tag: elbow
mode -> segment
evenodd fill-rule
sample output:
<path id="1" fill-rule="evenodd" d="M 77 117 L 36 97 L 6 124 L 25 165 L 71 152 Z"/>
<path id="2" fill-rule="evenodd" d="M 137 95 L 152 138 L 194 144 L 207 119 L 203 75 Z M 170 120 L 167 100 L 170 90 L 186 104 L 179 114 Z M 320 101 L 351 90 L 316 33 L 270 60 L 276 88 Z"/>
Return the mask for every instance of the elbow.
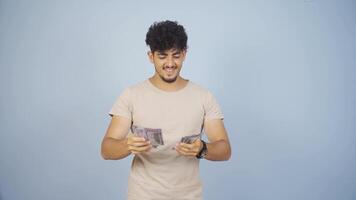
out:
<path id="1" fill-rule="evenodd" d="M 110 154 L 105 152 L 106 151 L 101 151 L 101 157 L 105 160 L 116 160 L 112 158 Z"/>
<path id="2" fill-rule="evenodd" d="M 231 156 L 231 151 L 230 149 L 226 157 L 225 161 L 226 161 L 230 160 Z"/>
<path id="3" fill-rule="evenodd" d="M 231 149 L 229 145 L 225 153 L 225 157 L 224 157 L 223 161 L 227 161 L 230 160 L 231 156 Z"/>
<path id="4" fill-rule="evenodd" d="M 108 157 L 103 150 L 102 148 L 101 150 L 101 156 L 104 160 L 108 160 L 109 158 Z"/>
<path id="5" fill-rule="evenodd" d="M 109 160 L 110 158 L 106 150 L 105 144 L 105 140 L 104 140 L 101 145 L 101 157 L 105 160 Z"/>
<path id="6" fill-rule="evenodd" d="M 105 160 L 109 160 L 109 157 L 103 152 L 101 152 L 101 157 Z"/>
<path id="7" fill-rule="evenodd" d="M 231 151 L 228 151 L 228 153 L 227 151 L 221 160 L 222 161 L 226 161 L 230 160 L 231 156 Z"/>

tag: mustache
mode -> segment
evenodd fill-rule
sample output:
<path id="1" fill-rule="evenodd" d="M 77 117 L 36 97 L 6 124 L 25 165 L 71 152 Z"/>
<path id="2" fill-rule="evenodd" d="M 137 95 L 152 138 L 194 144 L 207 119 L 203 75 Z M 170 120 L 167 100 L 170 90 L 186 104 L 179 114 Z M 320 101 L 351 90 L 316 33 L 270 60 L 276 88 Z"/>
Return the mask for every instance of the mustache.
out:
<path id="1" fill-rule="evenodd" d="M 164 66 L 163 69 L 170 68 L 177 69 L 177 66 Z"/>

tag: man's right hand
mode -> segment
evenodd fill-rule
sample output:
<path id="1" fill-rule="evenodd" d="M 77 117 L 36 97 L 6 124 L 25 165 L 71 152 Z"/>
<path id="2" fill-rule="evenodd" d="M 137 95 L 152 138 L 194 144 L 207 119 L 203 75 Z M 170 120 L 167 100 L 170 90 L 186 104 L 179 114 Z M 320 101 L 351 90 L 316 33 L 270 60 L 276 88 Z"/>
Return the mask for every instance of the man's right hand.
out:
<path id="1" fill-rule="evenodd" d="M 137 154 L 149 151 L 151 147 L 150 141 L 146 141 L 145 138 L 141 137 L 131 136 L 127 138 L 127 141 L 128 149 L 131 153 L 136 154 Z"/>

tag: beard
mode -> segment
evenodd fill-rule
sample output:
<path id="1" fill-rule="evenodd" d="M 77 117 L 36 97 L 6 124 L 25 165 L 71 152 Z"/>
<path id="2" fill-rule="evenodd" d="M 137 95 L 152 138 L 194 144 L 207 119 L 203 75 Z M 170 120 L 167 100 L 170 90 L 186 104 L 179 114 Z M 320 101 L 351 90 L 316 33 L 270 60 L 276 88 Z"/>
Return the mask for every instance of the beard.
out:
<path id="1" fill-rule="evenodd" d="M 175 82 L 178 76 L 173 77 L 169 79 L 168 79 L 163 76 L 159 74 L 159 76 L 161 79 L 162 80 L 167 83 L 171 83 Z"/>
<path id="2" fill-rule="evenodd" d="M 175 76 L 170 78 L 166 78 L 157 71 L 157 68 L 156 71 L 157 73 L 161 79 L 162 80 L 167 83 L 171 83 L 175 82 L 178 76 L 178 74 Z M 175 70 L 177 70 L 177 67 L 174 67 Z M 165 67 L 162 69 L 165 70 Z"/>

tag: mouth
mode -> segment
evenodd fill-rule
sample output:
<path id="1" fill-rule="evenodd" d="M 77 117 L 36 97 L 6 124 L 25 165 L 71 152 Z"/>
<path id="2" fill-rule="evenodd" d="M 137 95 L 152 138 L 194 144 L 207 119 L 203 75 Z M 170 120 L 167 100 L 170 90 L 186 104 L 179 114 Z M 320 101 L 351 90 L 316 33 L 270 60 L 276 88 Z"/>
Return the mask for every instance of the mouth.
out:
<path id="1" fill-rule="evenodd" d="M 163 70 L 168 74 L 166 75 L 173 75 L 175 71 L 175 67 L 167 67 Z"/>

